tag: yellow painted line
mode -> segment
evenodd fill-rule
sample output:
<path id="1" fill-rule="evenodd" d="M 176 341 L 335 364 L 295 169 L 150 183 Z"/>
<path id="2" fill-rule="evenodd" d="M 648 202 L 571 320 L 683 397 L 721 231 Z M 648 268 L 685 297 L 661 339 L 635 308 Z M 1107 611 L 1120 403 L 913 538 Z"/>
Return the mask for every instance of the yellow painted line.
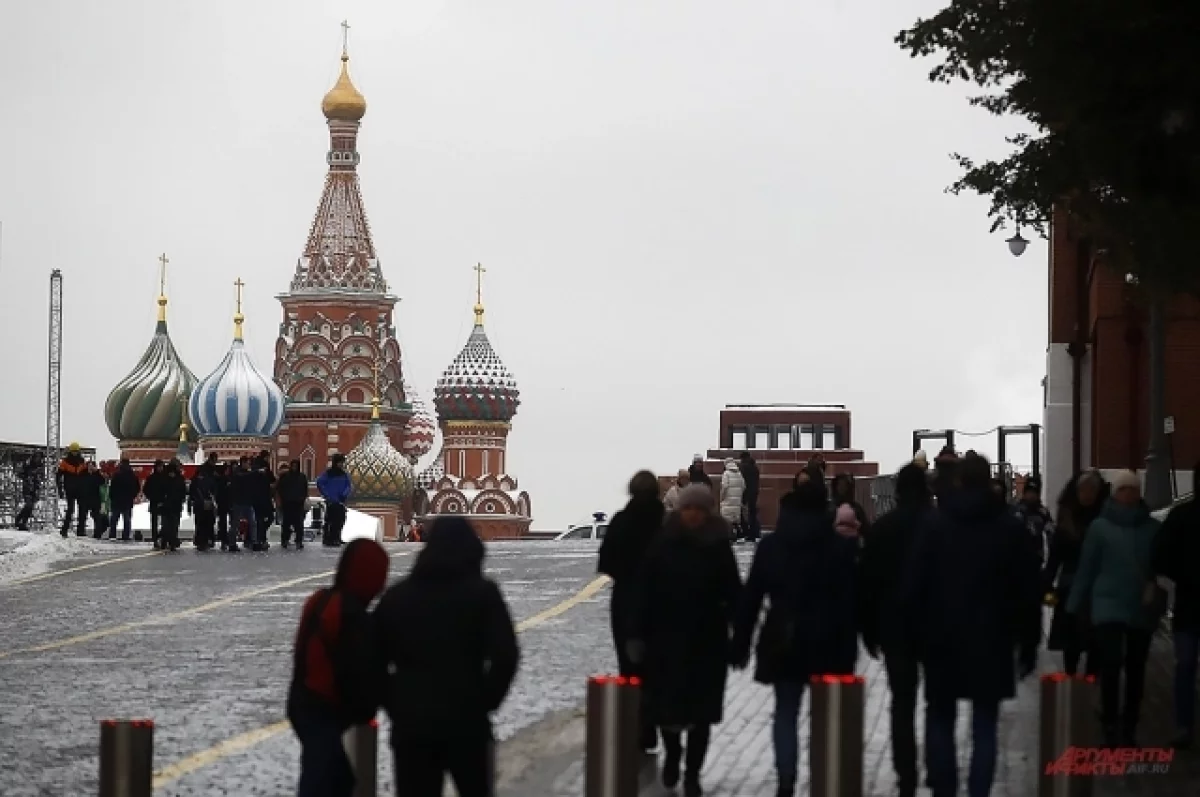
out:
<path id="1" fill-rule="evenodd" d="M 204 767 L 234 754 L 239 753 L 289 730 L 291 724 L 285 720 L 241 734 L 212 747 L 175 762 L 156 773 L 153 779 L 153 788 L 158 789 Z M 573 596 L 516 624 L 515 629 L 519 633 L 545 623 L 598 594 L 609 582 L 608 576 L 599 576 Z"/>
<path id="2" fill-rule="evenodd" d="M 1 586 L 15 586 L 40 581 L 90 569 L 108 566 L 122 562 L 154 556 L 161 556 L 164 551 L 152 551 L 143 553 L 126 556 L 107 558 L 103 561 L 86 564 L 15 580 Z"/>

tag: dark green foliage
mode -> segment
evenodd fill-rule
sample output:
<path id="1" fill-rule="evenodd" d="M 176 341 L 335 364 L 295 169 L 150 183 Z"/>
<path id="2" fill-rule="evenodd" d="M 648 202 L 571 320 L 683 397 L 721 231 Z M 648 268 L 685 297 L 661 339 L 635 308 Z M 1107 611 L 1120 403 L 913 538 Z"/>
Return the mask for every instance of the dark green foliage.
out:
<path id="1" fill-rule="evenodd" d="M 971 102 L 994 114 L 1021 116 L 1033 125 L 1034 132 L 1009 138 L 1014 151 L 1005 159 L 980 163 L 962 155 L 954 155 L 965 173 L 949 190 L 955 194 L 967 189 L 992 198 L 993 230 L 1010 223 L 1045 233 L 1054 207 L 1065 205 L 1075 222 L 1107 249 L 1113 264 L 1137 274 L 1145 282 L 1175 288 L 1194 288 L 1200 281 L 1200 0 L 955 0 L 945 9 L 896 36 L 898 44 L 913 55 L 939 58 L 929 77 L 934 82 L 970 81 L 983 90 Z"/>

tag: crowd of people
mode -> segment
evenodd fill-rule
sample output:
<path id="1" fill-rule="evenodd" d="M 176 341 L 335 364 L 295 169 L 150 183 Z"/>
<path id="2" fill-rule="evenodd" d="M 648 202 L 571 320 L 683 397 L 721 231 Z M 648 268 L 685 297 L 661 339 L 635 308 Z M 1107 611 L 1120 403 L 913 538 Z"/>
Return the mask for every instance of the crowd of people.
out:
<path id="1" fill-rule="evenodd" d="M 73 526 L 78 537 L 91 535 L 97 539 L 103 538 L 142 541 L 143 530 L 131 528 L 134 505 L 145 502 L 149 513 L 151 542 L 156 549 L 175 551 L 181 546 L 179 532 L 185 511 L 194 522 L 193 546 L 202 551 L 220 546 L 221 551 L 268 550 L 267 531 L 278 522 L 282 547 L 304 548 L 305 522 L 311 506 L 313 527 L 321 529 L 324 546 L 339 546 L 346 519 L 346 504 L 354 491 L 341 454 L 333 455 L 329 467 L 314 480 L 320 503 L 312 505 L 309 480 L 298 461 L 283 463 L 273 471 L 269 451 L 223 463 L 215 453 L 193 469 L 184 467 L 178 459 L 156 461 L 143 480 L 125 457 L 106 473 L 94 460 L 84 459 L 79 444 L 72 443 L 54 472 L 57 495 L 65 504 L 60 534 L 65 539 Z M 43 488 L 44 460 L 38 454 L 26 462 L 20 473 L 24 503 L 16 518 L 17 528 L 27 530 Z"/>
<path id="2" fill-rule="evenodd" d="M 600 552 L 599 570 L 613 577 L 612 632 L 622 674 L 642 678 L 641 746 L 650 752 L 663 742 L 662 784 L 697 797 L 712 726 L 721 722 L 727 669 L 754 666 L 754 677 L 774 690 L 773 734 L 779 797 L 795 794 L 799 749 L 797 728 L 802 697 L 812 676 L 854 674 L 861 650 L 883 662 L 891 698 L 891 752 L 901 795 L 915 795 L 921 781 L 915 718 L 921 681 L 925 689 L 924 781 L 936 797 L 957 795 L 956 717 L 960 701 L 971 702 L 973 743 L 967 785 L 971 797 L 988 795 L 995 776 L 1000 705 L 1015 696 L 1017 681 L 1035 673 L 1043 634 L 1043 604 L 1054 606 L 1048 642 L 1074 674 L 1083 658 L 1101 683 L 1100 719 L 1106 746 L 1134 747 L 1149 640 L 1166 607 L 1158 577 L 1174 579 L 1178 747 L 1192 742 L 1200 609 L 1200 536 L 1194 503 L 1173 510 L 1161 532 L 1142 499 L 1137 474 L 1122 471 L 1107 482 L 1095 470 L 1077 476 L 1059 499 L 1056 518 L 1042 503 L 1040 482 L 1029 478 L 1016 502 L 985 457 L 944 451 L 931 467 L 922 454 L 896 474 L 894 508 L 872 521 L 854 499 L 853 480 L 840 475 L 828 480 L 822 462 L 809 462 L 782 498 L 775 531 L 761 538 L 744 582 L 734 558 L 733 499 L 741 486 L 740 523 L 750 516 L 745 462 L 727 461 L 719 485 L 696 462 L 658 502 L 657 479 L 647 472 L 633 477 L 628 506 L 614 516 Z"/>

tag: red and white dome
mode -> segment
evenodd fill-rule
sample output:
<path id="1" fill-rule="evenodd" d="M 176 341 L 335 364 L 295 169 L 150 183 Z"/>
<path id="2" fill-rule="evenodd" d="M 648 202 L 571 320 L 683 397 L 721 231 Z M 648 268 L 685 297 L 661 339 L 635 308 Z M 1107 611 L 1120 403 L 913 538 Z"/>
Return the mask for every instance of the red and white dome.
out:
<path id="1" fill-rule="evenodd" d="M 408 380 L 407 376 L 402 376 L 402 383 L 405 399 L 412 407 L 412 414 L 404 429 L 401 451 L 414 464 L 432 450 L 437 429 L 437 424 L 421 396 Z"/>

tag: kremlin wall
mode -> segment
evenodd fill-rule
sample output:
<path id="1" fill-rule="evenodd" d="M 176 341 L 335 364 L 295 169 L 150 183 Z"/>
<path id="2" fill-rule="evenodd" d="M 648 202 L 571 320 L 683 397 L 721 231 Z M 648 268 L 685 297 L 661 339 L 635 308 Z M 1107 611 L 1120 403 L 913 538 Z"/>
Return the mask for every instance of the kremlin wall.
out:
<path id="1" fill-rule="evenodd" d="M 360 188 L 358 134 L 368 105 L 350 78 L 348 53 L 343 49 L 340 77 L 320 105 L 330 133 L 325 184 L 299 260 L 280 300 L 282 313 L 271 368 L 261 368 L 250 356 L 243 337 L 242 280 L 234 282 L 237 303 L 229 351 L 215 369 L 200 379 L 186 366 L 169 334 L 167 323 L 166 255 L 161 257 L 157 323 L 149 345 L 130 373 L 113 388 L 105 404 L 105 420 L 123 455 L 139 466 L 174 457 L 187 464 L 215 452 L 224 460 L 269 450 L 276 464 L 297 459 L 310 481 L 323 471 L 334 453 L 344 453 L 354 492 L 349 506 L 380 518 L 386 539 L 399 539 L 406 527 L 440 514 L 469 515 L 484 538 L 524 536 L 531 523 L 531 498 L 506 471 L 508 434 L 520 403 L 518 385 L 493 348 L 485 331 L 481 265 L 476 267 L 475 323 L 467 342 L 437 382 L 432 396 L 435 418 L 405 372 L 404 355 L 397 340 L 394 312 L 398 297 L 391 293 L 374 245 Z M 430 458 L 439 429 L 443 440 L 439 452 Z"/>

